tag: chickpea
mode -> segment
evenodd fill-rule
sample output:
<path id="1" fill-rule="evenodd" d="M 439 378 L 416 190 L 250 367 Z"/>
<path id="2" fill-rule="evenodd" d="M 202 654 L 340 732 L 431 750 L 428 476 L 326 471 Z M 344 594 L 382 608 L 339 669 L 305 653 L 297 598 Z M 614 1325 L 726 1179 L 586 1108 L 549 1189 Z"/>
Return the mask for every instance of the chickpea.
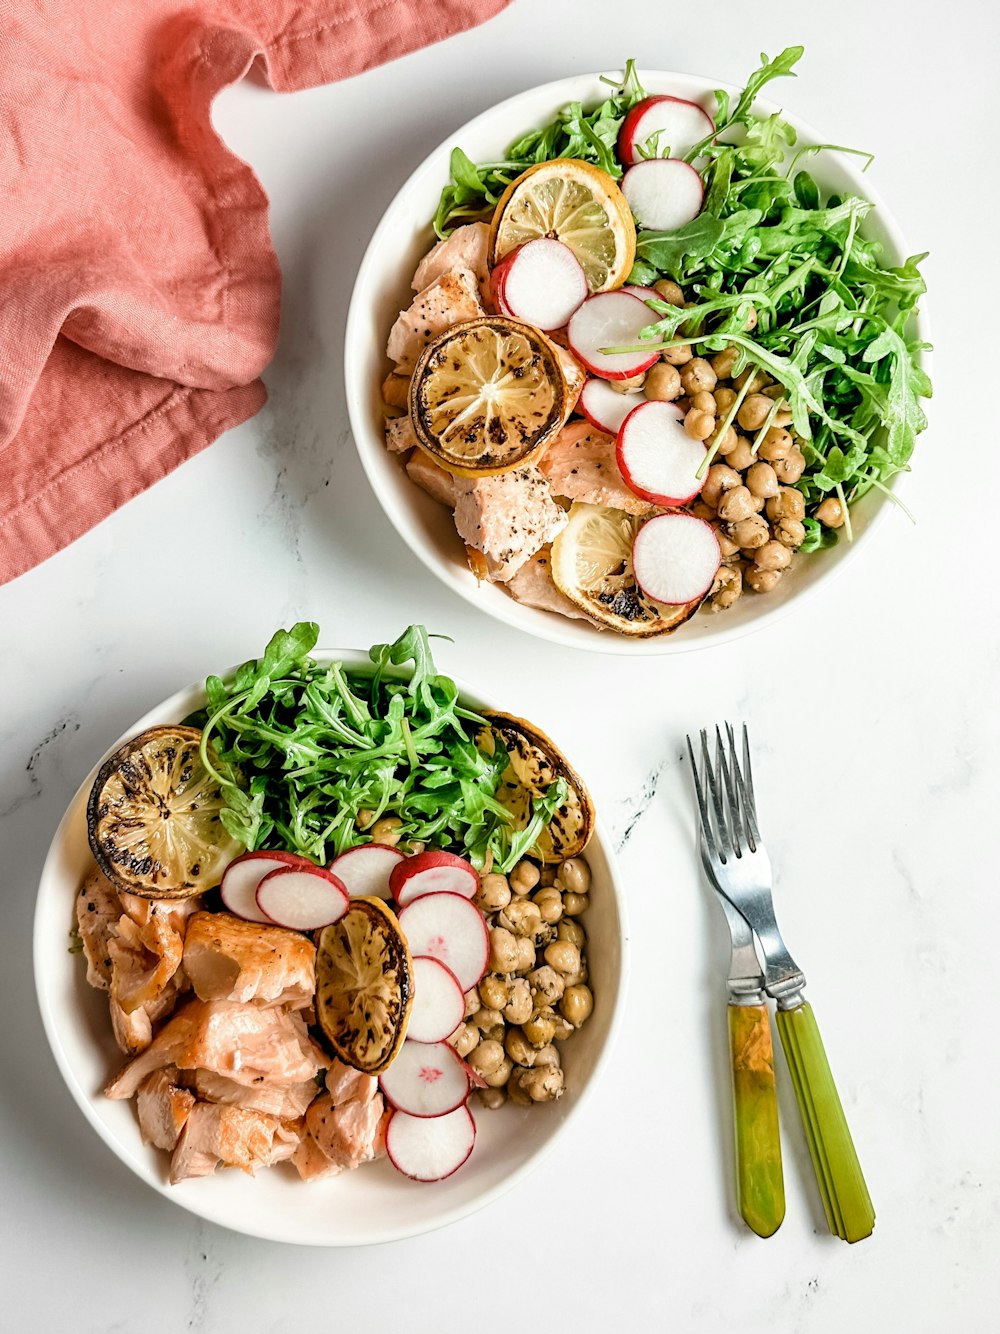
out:
<path id="1" fill-rule="evenodd" d="M 835 496 L 829 496 L 818 505 L 815 511 L 815 518 L 826 527 L 833 529 L 837 529 L 843 526 L 845 519 L 844 509 L 839 499 Z"/>
<path id="2" fill-rule="evenodd" d="M 508 1030 L 505 1041 L 505 1049 L 508 1057 L 517 1065 L 530 1068 L 536 1061 L 536 1050 L 527 1039 L 520 1028 L 515 1027 Z"/>
<path id="3" fill-rule="evenodd" d="M 621 380 L 609 381 L 611 387 L 616 391 L 623 394 L 639 389 L 643 388 L 646 376 L 646 372 L 642 372 L 634 376 Z"/>
<path id="4" fill-rule="evenodd" d="M 757 593 L 764 593 L 774 590 L 781 577 L 781 572 L 777 570 L 762 570 L 752 565 L 746 573 L 745 578 L 747 585 Z"/>
<path id="5" fill-rule="evenodd" d="M 723 521 L 734 524 L 746 519 L 754 512 L 751 493 L 747 487 L 742 484 L 726 491 L 719 503 L 718 510 L 719 516 Z"/>
<path id="6" fill-rule="evenodd" d="M 511 1103 L 521 1107 L 527 1107 L 532 1105 L 532 1100 L 530 1096 L 521 1086 L 521 1079 L 528 1071 L 515 1068 L 506 1088 L 506 1092 Z"/>
<path id="7" fill-rule="evenodd" d="M 520 1086 L 534 1102 L 552 1101 L 561 1096 L 564 1091 L 565 1082 L 563 1072 L 560 1067 L 540 1067 L 525 1072 L 519 1079 Z"/>
<path id="8" fill-rule="evenodd" d="M 565 975 L 564 980 L 566 988 L 583 984 L 588 982 L 589 978 L 589 974 L 586 962 L 582 960 L 580 968 L 575 972 Z"/>
<path id="9" fill-rule="evenodd" d="M 544 888 L 551 886 L 555 883 L 557 872 L 557 867 L 551 864 L 545 864 L 540 869 L 540 886 Z"/>
<path id="10" fill-rule="evenodd" d="M 506 908 L 511 900 L 511 888 L 505 876 L 491 873 L 482 878 L 479 889 L 474 900 L 476 906 L 486 915 Z"/>
<path id="11" fill-rule="evenodd" d="M 587 911 L 590 905 L 589 895 L 569 893 L 563 895 L 564 914 L 570 918 L 578 916 Z"/>
<path id="12" fill-rule="evenodd" d="M 697 410 L 708 414 L 714 417 L 716 416 L 717 408 L 713 394 L 705 390 L 700 390 L 695 393 L 691 401 L 693 408 Z"/>
<path id="13" fill-rule="evenodd" d="M 765 520 L 759 514 L 752 514 L 732 526 L 731 535 L 743 551 L 752 551 L 764 545 L 770 538 L 769 528 Z"/>
<path id="14" fill-rule="evenodd" d="M 706 440 L 715 430 L 715 415 L 710 413 L 693 409 L 686 414 L 684 421 L 684 429 L 690 438 L 700 441 Z"/>
<path id="15" fill-rule="evenodd" d="M 533 1047 L 540 1048 L 549 1044 L 553 1039 L 557 1026 L 554 1012 L 550 1009 L 545 1009 L 535 1013 L 522 1027 L 523 1033 Z"/>
<path id="16" fill-rule="evenodd" d="M 568 941 L 582 950 L 586 940 L 586 934 L 582 925 L 575 921 L 564 917 L 557 927 L 557 939 Z"/>
<path id="17" fill-rule="evenodd" d="M 531 937 L 517 937 L 518 952 L 517 963 L 514 973 L 525 974 L 535 967 L 535 944 Z"/>
<path id="18" fill-rule="evenodd" d="M 660 279 L 653 285 L 653 289 L 663 301 L 678 307 L 683 307 L 685 298 L 682 289 L 673 281 L 666 279 Z"/>
<path id="19" fill-rule="evenodd" d="M 740 438 L 731 424 L 721 434 L 717 433 L 717 437 L 716 452 L 723 456 L 729 456 L 740 445 Z"/>
<path id="20" fill-rule="evenodd" d="M 565 986 L 564 981 L 554 969 L 547 964 L 529 973 L 526 979 L 536 1000 L 536 1004 L 551 1006 L 561 999 Z M 565 924 L 561 923 L 560 929 Z"/>
<path id="21" fill-rule="evenodd" d="M 480 1042 L 480 1032 L 474 1025 L 462 1024 L 448 1040 L 450 1044 L 460 1057 L 467 1058 Z"/>
<path id="22" fill-rule="evenodd" d="M 720 416 L 724 416 L 732 406 L 735 401 L 737 396 L 735 391 L 727 387 L 719 387 L 714 391 L 713 396 L 715 400 L 717 413 Z"/>
<path id="23" fill-rule="evenodd" d="M 569 858 L 562 863 L 558 871 L 557 882 L 562 890 L 580 894 L 588 893 L 591 882 L 591 873 L 588 863 L 581 858 Z"/>
<path id="24" fill-rule="evenodd" d="M 516 939 L 512 932 L 502 927 L 493 927 L 490 931 L 490 953 L 489 966 L 492 972 L 509 973 L 514 971 L 518 962 L 519 952 Z"/>
<path id="25" fill-rule="evenodd" d="M 717 540 L 718 540 L 721 554 L 724 560 L 737 554 L 740 549 L 738 545 L 723 528 L 716 527 L 715 531 Z"/>
<path id="26" fill-rule="evenodd" d="M 693 357 L 693 353 L 689 344 L 680 344 L 666 349 L 661 354 L 661 359 L 671 365 L 680 366 L 687 364 Z"/>
<path id="27" fill-rule="evenodd" d="M 529 984 L 526 978 L 517 977 L 510 980 L 509 988 L 509 998 L 503 1012 L 503 1016 L 508 1023 L 518 1025 L 524 1023 L 529 1019 L 534 1008 L 534 1002 Z"/>
<path id="28" fill-rule="evenodd" d="M 772 520 L 788 519 L 801 521 L 805 515 L 805 501 L 802 493 L 791 487 L 781 487 L 776 495 L 768 499 L 766 506 L 767 515 Z"/>
<path id="29" fill-rule="evenodd" d="M 546 947 L 544 954 L 545 961 L 559 973 L 564 975 L 576 973 L 580 969 L 581 957 L 579 947 L 571 942 L 557 939 Z"/>
<path id="30" fill-rule="evenodd" d="M 402 836 L 401 832 L 402 822 L 398 816 L 388 816 L 380 819 L 373 824 L 370 830 L 372 841 L 394 847 L 399 843 Z"/>
<path id="31" fill-rule="evenodd" d="M 792 485 L 800 479 L 805 468 L 805 457 L 797 447 L 793 447 L 784 458 L 776 460 L 773 464 L 778 481 L 784 485 Z"/>
<path id="32" fill-rule="evenodd" d="M 714 509 L 703 500 L 700 499 L 690 506 L 690 512 L 696 517 L 700 518 L 709 523 L 713 522 L 716 517 L 716 513 Z"/>
<path id="33" fill-rule="evenodd" d="M 788 431 L 773 424 L 766 433 L 758 451 L 759 457 L 764 460 L 770 462 L 785 458 L 793 447 L 793 440 Z"/>
<path id="34" fill-rule="evenodd" d="M 746 322 L 745 327 L 746 331 L 752 331 L 757 325 L 758 316 L 755 307 L 751 306 Z"/>
<path id="35" fill-rule="evenodd" d="M 749 382 L 748 397 L 761 391 L 767 383 L 767 377 L 753 365 L 749 363 L 740 373 L 732 378 L 733 385 L 740 390 Z"/>
<path id="36" fill-rule="evenodd" d="M 488 1087 L 495 1088 L 503 1087 L 507 1084 L 513 1069 L 513 1064 L 508 1057 L 504 1057 L 497 1069 L 491 1073 L 483 1076 Z"/>
<path id="37" fill-rule="evenodd" d="M 775 539 L 790 550 L 797 550 L 805 540 L 806 531 L 804 525 L 798 520 L 786 518 L 782 518 L 772 527 Z"/>
<path id="38" fill-rule="evenodd" d="M 718 571 L 711 595 L 711 605 L 714 610 L 723 610 L 734 604 L 742 594 L 742 575 L 739 567 L 722 565 Z"/>
<path id="39" fill-rule="evenodd" d="M 559 921 L 563 914 L 563 907 L 562 896 L 557 887 L 553 886 L 548 889 L 539 891 L 534 897 L 533 901 L 538 908 L 543 922 L 551 925 Z"/>
<path id="40" fill-rule="evenodd" d="M 479 985 L 479 992 L 483 1005 L 487 1008 L 493 1010 L 502 1010 L 507 1004 L 509 997 L 509 987 L 505 978 L 496 974 L 488 973 L 481 981 Z"/>
<path id="41" fill-rule="evenodd" d="M 737 415 L 738 422 L 745 430 L 755 431 L 762 427 L 768 416 L 773 406 L 771 400 L 761 393 L 750 393 L 741 406 Z"/>
<path id="42" fill-rule="evenodd" d="M 506 1103 L 507 1093 L 505 1087 L 488 1087 L 476 1090 L 478 1103 L 489 1110 L 497 1109 Z"/>
<path id="43" fill-rule="evenodd" d="M 572 1035 L 574 1031 L 573 1027 L 568 1022 L 560 1013 L 555 1016 L 555 1025 L 554 1041 L 564 1041 Z"/>
<path id="44" fill-rule="evenodd" d="M 564 1018 L 575 1028 L 579 1028 L 590 1016 L 593 1010 L 594 999 L 590 987 L 583 985 L 575 985 L 567 988 L 560 1003 L 560 1010 Z"/>
<path id="45" fill-rule="evenodd" d="M 727 464 L 739 472 L 744 472 L 756 461 L 749 442 L 745 437 L 737 435 L 737 445 L 727 453 L 726 460 Z"/>
<path id="46" fill-rule="evenodd" d="M 768 462 L 758 462 L 751 465 L 746 475 L 746 485 L 753 496 L 765 499 L 776 496 L 779 490 L 776 473 Z"/>
<path id="47" fill-rule="evenodd" d="M 786 546 L 774 539 L 764 544 L 755 554 L 754 562 L 758 570 L 771 571 L 786 569 L 791 561 L 791 554 Z"/>
<path id="48" fill-rule="evenodd" d="M 507 1058 L 501 1042 L 488 1039 L 481 1042 L 470 1054 L 469 1063 L 476 1072 L 485 1079 L 496 1072 Z"/>
<path id="49" fill-rule="evenodd" d="M 358 829 L 365 830 L 371 824 L 375 817 L 375 811 L 367 808 L 363 808 L 358 811 L 355 822 Z"/>
<path id="50" fill-rule="evenodd" d="M 711 392 L 716 386 L 718 377 L 710 362 L 701 357 L 695 357 L 686 364 L 681 374 L 681 382 L 686 392 L 692 396 L 701 391 Z"/>
<path id="51" fill-rule="evenodd" d="M 735 347 L 727 347 L 717 353 L 710 359 L 712 367 L 718 379 L 723 380 L 729 378 L 739 356 L 739 350 Z"/>
<path id="52" fill-rule="evenodd" d="M 528 894 L 538 886 L 540 879 L 540 872 L 538 867 L 530 861 L 521 860 L 513 869 L 508 878 L 512 892 L 521 896 Z"/>
<path id="53" fill-rule="evenodd" d="M 741 485 L 741 478 L 738 472 L 726 464 L 712 464 L 708 469 L 701 493 L 703 500 L 713 508 L 717 509 L 724 493 Z"/>
<path id="54" fill-rule="evenodd" d="M 465 993 L 465 1017 L 468 1018 L 477 1013 L 482 1007 L 477 987 Z"/>
<path id="55" fill-rule="evenodd" d="M 538 905 L 529 898 L 513 899 L 501 915 L 503 925 L 519 937 L 535 937 L 542 925 L 542 917 Z"/>
<path id="56" fill-rule="evenodd" d="M 752 496 L 753 511 L 756 513 L 762 513 L 765 505 L 765 498 L 760 496 Z"/>
<path id="57" fill-rule="evenodd" d="M 482 1033 L 503 1025 L 503 1016 L 500 1011 L 481 1006 L 476 1012 L 471 1021 Z"/>
<path id="58" fill-rule="evenodd" d="M 647 373 L 643 389 L 646 399 L 653 401 L 673 401 L 681 394 L 681 379 L 676 367 L 660 359 Z"/>
<path id="59" fill-rule="evenodd" d="M 553 1045 L 550 1044 L 534 1053 L 534 1060 L 533 1064 L 535 1068 L 541 1067 L 550 1068 L 561 1068 L 561 1061 L 558 1049 Z"/>

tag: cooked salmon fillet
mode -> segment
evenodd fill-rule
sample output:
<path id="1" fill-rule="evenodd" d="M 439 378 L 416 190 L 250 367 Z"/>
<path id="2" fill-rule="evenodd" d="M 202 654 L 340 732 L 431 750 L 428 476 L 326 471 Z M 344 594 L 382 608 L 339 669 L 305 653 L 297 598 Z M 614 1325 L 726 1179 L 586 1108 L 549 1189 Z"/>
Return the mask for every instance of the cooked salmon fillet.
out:
<path id="1" fill-rule="evenodd" d="M 423 349 L 440 334 L 460 323 L 474 319 L 485 314 L 479 296 L 476 277 L 470 270 L 458 268 L 443 273 L 418 294 L 407 310 L 401 312 L 391 329 L 387 346 L 387 356 L 396 363 L 396 373 L 407 375 L 411 373 Z"/>
<path id="2" fill-rule="evenodd" d="M 408 414 L 386 419 L 385 430 L 386 448 L 392 453 L 405 453 L 409 450 L 417 447 L 417 438 L 410 418 Z"/>
<path id="3" fill-rule="evenodd" d="M 366 1101 L 371 1100 L 378 1088 L 378 1081 L 376 1077 L 355 1069 L 335 1058 L 326 1071 L 325 1080 L 326 1090 L 336 1106 L 356 1098 Z"/>
<path id="4" fill-rule="evenodd" d="M 506 591 L 517 601 L 526 605 L 572 618 L 589 620 L 584 611 L 565 597 L 555 584 L 552 577 L 550 548 L 544 548 L 525 563 L 505 586 Z M 594 625 L 603 628 L 595 620 Z"/>
<path id="5" fill-rule="evenodd" d="M 266 1081 L 247 1085 L 211 1071 L 198 1069 L 179 1075 L 185 1085 L 194 1090 L 200 1100 L 237 1106 L 274 1115 L 283 1120 L 292 1120 L 301 1117 L 320 1090 L 314 1079 L 285 1086 L 274 1085 Z"/>
<path id="6" fill-rule="evenodd" d="M 255 1002 L 266 1005 L 287 1004 L 294 1009 L 311 1003 L 315 990 L 315 946 L 304 934 L 284 928 L 249 922 L 227 913 L 198 912 L 190 919 L 183 944 L 184 970 L 199 998 L 205 1001 Z"/>
<path id="7" fill-rule="evenodd" d="M 310 1134 L 304 1133 L 290 1160 L 304 1182 L 311 1182 L 339 1174 L 344 1169 L 330 1160 L 320 1149 Z"/>
<path id="8" fill-rule="evenodd" d="M 77 895 L 75 906 L 77 921 L 87 963 L 87 981 L 96 988 L 109 990 L 112 963 L 108 948 L 113 929 L 122 913 L 122 906 L 115 887 L 95 865 L 86 877 Z"/>
<path id="9" fill-rule="evenodd" d="M 408 376 L 397 375 L 392 373 L 383 381 L 382 392 L 383 400 L 387 406 L 406 409 L 408 405 L 410 380 Z"/>
<path id="10" fill-rule="evenodd" d="M 110 990 L 112 997 L 126 1014 L 157 1002 L 180 967 L 184 948 L 184 937 L 166 915 L 151 914 L 144 926 L 139 926 L 128 914 L 121 914 L 108 943 L 108 952 L 112 962 Z"/>
<path id="11" fill-rule="evenodd" d="M 548 481 L 536 467 L 530 465 L 495 476 L 472 479 L 456 479 L 457 500 L 455 508 L 455 525 L 462 540 L 485 555 L 489 579 L 498 582 L 508 581 L 526 561 L 566 526 L 567 515 L 553 500 Z"/>
<path id="12" fill-rule="evenodd" d="M 140 1085 L 137 1095 L 137 1108 L 141 1133 L 145 1142 L 167 1151 L 174 1149 L 196 1099 L 190 1091 L 180 1086 L 176 1067 L 168 1066 L 154 1072 Z"/>
<path id="13" fill-rule="evenodd" d="M 113 1032 L 119 1048 L 127 1055 L 135 1055 L 148 1047 L 152 1039 L 154 1025 L 171 1013 L 178 999 L 187 988 L 187 980 L 182 970 L 178 968 L 155 1001 L 147 1002 L 130 1012 L 126 1012 L 112 994 L 109 998 L 109 1008 Z"/>
<path id="14" fill-rule="evenodd" d="M 299 1017 L 278 1008 L 219 1001 L 204 1002 L 193 998 L 165 1024 L 147 1049 L 127 1064 L 104 1091 L 112 1099 L 132 1098 L 141 1082 L 154 1071 L 172 1064 L 183 1070 L 206 1069 L 248 1086 L 265 1082 L 285 1087 L 311 1080 L 328 1062 L 312 1042 Z"/>
<path id="15" fill-rule="evenodd" d="M 306 1114 L 306 1125 L 310 1135 L 320 1150 L 332 1163 L 345 1170 L 352 1170 L 374 1158 L 377 1132 L 384 1110 L 382 1095 L 376 1089 L 369 1098 L 352 1098 L 339 1105 L 335 1105 L 329 1093 L 321 1094 L 311 1105 Z"/>
<path id="16" fill-rule="evenodd" d="M 488 311 L 493 309 L 488 260 L 490 225 L 479 221 L 459 227 L 448 238 L 439 241 L 421 260 L 415 272 L 412 285 L 414 291 L 422 291 L 436 279 L 448 272 L 458 268 L 469 270 L 475 275 L 481 300 Z"/>
<path id="17" fill-rule="evenodd" d="M 190 1111 L 171 1160 L 170 1179 L 172 1185 L 188 1177 L 210 1175 L 219 1163 L 225 1166 L 235 1166 L 252 1176 L 258 1166 L 268 1166 L 292 1157 L 301 1137 L 301 1128 L 264 1113 L 233 1106 L 196 1102 Z"/>
<path id="18" fill-rule="evenodd" d="M 412 481 L 438 502 L 450 507 L 455 505 L 457 498 L 455 477 L 437 464 L 423 450 L 416 448 L 406 464 L 406 471 Z"/>
<path id="19" fill-rule="evenodd" d="M 550 484 L 553 494 L 589 503 L 622 510 L 634 516 L 652 513 L 654 506 L 638 497 L 626 484 L 617 465 L 615 439 L 584 421 L 575 420 L 566 425 L 547 448 L 538 466 Z"/>

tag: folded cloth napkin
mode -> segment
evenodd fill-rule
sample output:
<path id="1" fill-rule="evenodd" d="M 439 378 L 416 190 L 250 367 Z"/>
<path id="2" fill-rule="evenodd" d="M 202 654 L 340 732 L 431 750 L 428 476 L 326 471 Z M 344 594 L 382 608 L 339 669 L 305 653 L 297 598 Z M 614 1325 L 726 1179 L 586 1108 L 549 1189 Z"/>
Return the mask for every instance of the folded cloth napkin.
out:
<path id="1" fill-rule="evenodd" d="M 218 90 L 243 76 L 258 56 L 275 91 L 295 90 L 352 75 L 486 19 L 510 0 L 187 0 L 0 0 L 0 461 L 0 584 L 52 555 L 236 423 L 253 415 L 266 399 L 259 375 L 274 353 L 278 328 L 280 274 L 268 232 L 266 195 L 251 169 L 228 151 L 210 125 L 210 104 Z"/>

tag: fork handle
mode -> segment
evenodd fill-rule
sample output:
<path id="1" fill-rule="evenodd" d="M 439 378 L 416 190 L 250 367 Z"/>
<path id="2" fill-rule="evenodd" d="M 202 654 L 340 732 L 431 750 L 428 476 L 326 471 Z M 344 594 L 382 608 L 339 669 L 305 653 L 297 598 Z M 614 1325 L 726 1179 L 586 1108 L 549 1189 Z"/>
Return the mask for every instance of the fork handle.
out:
<path id="1" fill-rule="evenodd" d="M 812 1009 L 807 1001 L 795 1008 L 777 1011 L 778 1030 L 789 1068 L 817 1180 L 831 1232 L 848 1243 L 868 1237 L 874 1229 L 875 1214 Z"/>
<path id="2" fill-rule="evenodd" d="M 771 1032 L 767 1005 L 731 1005 L 728 1009 L 732 1078 L 738 1211 L 749 1227 L 760 1237 L 769 1237 L 778 1229 L 784 1217 L 785 1205 L 780 1138 L 775 1086 Z"/>

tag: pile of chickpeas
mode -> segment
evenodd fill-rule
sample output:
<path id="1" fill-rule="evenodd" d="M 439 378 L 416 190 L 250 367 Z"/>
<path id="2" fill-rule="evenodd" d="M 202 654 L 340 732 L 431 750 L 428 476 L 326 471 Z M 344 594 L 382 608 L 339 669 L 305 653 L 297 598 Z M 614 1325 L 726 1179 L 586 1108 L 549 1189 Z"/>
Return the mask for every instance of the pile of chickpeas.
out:
<path id="1" fill-rule="evenodd" d="M 590 869 L 583 858 L 571 858 L 556 866 L 541 866 L 524 859 L 506 876 L 495 872 L 484 875 L 475 903 L 486 916 L 490 937 L 489 969 L 477 987 L 466 993 L 466 1019 L 449 1041 L 486 1085 L 475 1093 L 482 1106 L 496 1109 L 508 1100 L 522 1107 L 557 1099 L 566 1087 L 557 1043 L 568 1038 L 592 1015 L 594 1000 L 588 981 L 585 930 L 578 918 L 589 907 Z"/>
<path id="2" fill-rule="evenodd" d="M 807 463 L 790 428 L 792 414 L 783 398 L 783 387 L 750 365 L 736 376 L 731 375 L 740 353 L 734 346 L 706 358 L 696 356 L 688 344 L 665 349 L 659 361 L 642 376 L 615 385 L 622 390 L 641 387 L 648 400 L 674 402 L 684 411 L 684 429 L 691 438 L 713 445 L 717 432 L 747 381 L 751 381 L 735 418 L 718 444 L 699 498 L 687 508 L 713 525 L 724 557 L 705 605 L 716 612 L 736 603 L 746 586 L 757 594 L 774 590 L 805 538 L 805 499 L 796 486 Z M 840 528 L 846 520 L 839 499 L 829 496 L 814 510 L 814 518 L 829 528 Z M 678 307 L 686 304 L 682 289 L 670 280 L 659 280 L 653 288 L 662 299 Z M 770 416 L 770 424 L 755 453 L 753 443 Z M 757 322 L 753 311 L 746 327 L 751 330 Z"/>

